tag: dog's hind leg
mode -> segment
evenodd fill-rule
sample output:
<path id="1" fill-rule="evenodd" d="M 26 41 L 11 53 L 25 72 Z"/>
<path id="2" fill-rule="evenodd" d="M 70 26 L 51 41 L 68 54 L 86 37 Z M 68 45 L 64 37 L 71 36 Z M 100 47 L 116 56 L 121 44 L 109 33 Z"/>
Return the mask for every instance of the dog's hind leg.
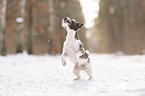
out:
<path id="1" fill-rule="evenodd" d="M 90 64 L 89 63 L 85 69 L 85 72 L 88 74 L 89 78 L 89 80 L 92 80 L 93 79 L 92 74 L 92 69 Z"/>
<path id="2" fill-rule="evenodd" d="M 80 75 L 80 70 L 78 69 L 78 65 L 75 65 L 73 71 L 73 72 L 77 77 L 77 78 L 73 80 L 77 80 L 81 78 Z"/>

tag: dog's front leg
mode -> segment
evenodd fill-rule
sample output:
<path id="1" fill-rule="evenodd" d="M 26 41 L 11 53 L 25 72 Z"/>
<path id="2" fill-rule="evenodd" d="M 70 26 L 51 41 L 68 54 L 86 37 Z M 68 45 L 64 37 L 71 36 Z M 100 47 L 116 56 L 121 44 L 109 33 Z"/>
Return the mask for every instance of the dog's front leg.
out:
<path id="1" fill-rule="evenodd" d="M 66 65 L 66 61 L 67 53 L 62 53 L 61 58 L 62 65 L 65 66 Z"/>

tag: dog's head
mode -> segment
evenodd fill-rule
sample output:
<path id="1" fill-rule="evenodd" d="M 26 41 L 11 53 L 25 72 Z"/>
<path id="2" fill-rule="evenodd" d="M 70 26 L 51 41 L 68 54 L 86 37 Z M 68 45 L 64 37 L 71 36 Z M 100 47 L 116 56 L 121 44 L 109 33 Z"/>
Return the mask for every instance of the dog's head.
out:
<path id="1" fill-rule="evenodd" d="M 83 23 L 77 22 L 73 19 L 71 21 L 69 17 L 65 17 L 62 21 L 62 26 L 67 29 L 67 28 L 71 29 L 75 31 L 79 30 L 83 25 Z"/>

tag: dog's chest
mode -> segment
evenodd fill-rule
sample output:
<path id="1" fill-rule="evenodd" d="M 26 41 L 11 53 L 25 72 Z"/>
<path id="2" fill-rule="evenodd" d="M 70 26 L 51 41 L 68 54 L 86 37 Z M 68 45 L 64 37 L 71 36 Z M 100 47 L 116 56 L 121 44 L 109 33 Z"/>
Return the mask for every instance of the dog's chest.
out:
<path id="1" fill-rule="evenodd" d="M 66 40 L 65 45 L 66 50 L 67 48 L 68 53 L 73 53 L 71 54 L 75 53 L 74 54 L 79 50 L 79 41 L 77 40 Z"/>

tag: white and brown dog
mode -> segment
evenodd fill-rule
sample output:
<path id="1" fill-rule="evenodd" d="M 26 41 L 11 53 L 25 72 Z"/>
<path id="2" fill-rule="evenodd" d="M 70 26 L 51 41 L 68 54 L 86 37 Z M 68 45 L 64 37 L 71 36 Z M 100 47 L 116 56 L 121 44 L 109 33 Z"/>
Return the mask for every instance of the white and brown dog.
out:
<path id="1" fill-rule="evenodd" d="M 71 21 L 69 17 L 67 17 L 62 20 L 62 25 L 67 31 L 66 41 L 64 43 L 63 48 L 63 52 L 61 56 L 61 61 L 64 66 L 66 65 L 66 57 L 68 57 L 73 64 L 74 62 L 75 67 L 74 65 L 73 73 L 78 77 L 75 79 L 74 80 L 80 79 L 81 78 L 80 73 L 81 70 L 83 70 L 88 74 L 89 78 L 89 80 L 92 79 L 92 71 L 90 63 L 89 53 L 87 49 L 86 52 L 83 46 L 83 44 L 79 39 L 78 35 L 78 31 L 83 25 L 84 24 L 75 21 L 73 18 Z"/>

